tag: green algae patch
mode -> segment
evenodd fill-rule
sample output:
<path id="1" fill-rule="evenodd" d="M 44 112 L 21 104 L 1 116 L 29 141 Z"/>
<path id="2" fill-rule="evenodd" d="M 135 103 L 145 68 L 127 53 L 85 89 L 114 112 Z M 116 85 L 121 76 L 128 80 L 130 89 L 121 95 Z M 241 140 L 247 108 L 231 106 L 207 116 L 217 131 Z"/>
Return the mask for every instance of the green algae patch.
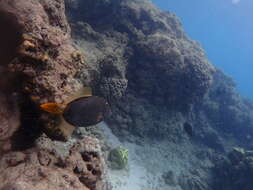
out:
<path id="1" fill-rule="evenodd" d="M 109 160 L 111 164 L 110 164 L 112 169 L 118 169 L 118 170 L 126 168 L 126 167 L 128 163 L 128 149 L 127 149 L 123 147 L 120 146 L 116 148 L 111 150 L 109 154 L 108 160 Z"/>

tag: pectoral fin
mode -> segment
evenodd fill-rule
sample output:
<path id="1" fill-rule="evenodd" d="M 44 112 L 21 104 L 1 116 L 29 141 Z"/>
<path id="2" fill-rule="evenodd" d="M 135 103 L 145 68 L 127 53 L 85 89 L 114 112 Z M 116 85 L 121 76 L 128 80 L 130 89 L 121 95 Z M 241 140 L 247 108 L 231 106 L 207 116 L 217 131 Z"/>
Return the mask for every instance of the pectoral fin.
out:
<path id="1" fill-rule="evenodd" d="M 42 104 L 41 103 L 40 108 L 45 111 L 50 113 L 59 115 L 63 113 L 64 110 L 63 105 L 55 103 L 44 103 L 46 104 Z"/>

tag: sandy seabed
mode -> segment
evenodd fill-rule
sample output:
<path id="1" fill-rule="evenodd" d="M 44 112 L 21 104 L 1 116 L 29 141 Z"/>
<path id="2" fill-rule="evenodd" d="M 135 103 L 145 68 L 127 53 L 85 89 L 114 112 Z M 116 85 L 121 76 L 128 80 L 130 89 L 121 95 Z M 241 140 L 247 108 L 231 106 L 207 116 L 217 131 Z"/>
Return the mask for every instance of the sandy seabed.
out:
<path id="1" fill-rule="evenodd" d="M 128 149 L 129 153 L 129 159 L 128 168 L 123 170 L 113 170 L 109 169 L 109 178 L 114 190 L 181 190 L 181 187 L 177 185 L 170 186 L 166 184 L 162 176 L 164 172 L 173 171 L 175 176 L 179 176 L 183 171 L 192 169 L 197 163 L 197 159 L 190 160 L 191 156 L 192 158 L 191 146 L 186 147 L 182 147 L 182 145 L 178 145 L 169 143 L 170 142 L 160 141 L 159 143 L 138 145 L 133 143 L 126 142 L 122 142 L 113 134 L 108 126 L 104 122 L 99 126 L 104 132 L 108 142 L 111 147 L 116 147 L 120 145 Z"/>

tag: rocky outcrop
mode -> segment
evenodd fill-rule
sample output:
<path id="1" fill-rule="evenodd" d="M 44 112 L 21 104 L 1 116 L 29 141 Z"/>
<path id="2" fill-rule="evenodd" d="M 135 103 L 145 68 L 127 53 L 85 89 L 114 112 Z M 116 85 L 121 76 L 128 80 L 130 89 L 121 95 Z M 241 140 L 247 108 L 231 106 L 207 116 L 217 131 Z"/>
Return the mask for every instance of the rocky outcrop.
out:
<path id="1" fill-rule="evenodd" d="M 175 142 L 185 139 L 188 133 L 183 129 L 186 122 L 191 125 L 191 138 L 206 146 L 221 152 L 238 143 L 243 146 L 247 146 L 252 139 L 252 129 L 253 121 L 252 102 L 240 96 L 233 81 L 219 70 L 211 66 L 206 59 L 204 52 L 196 42 L 189 40 L 183 31 L 180 23 L 174 14 L 161 11 L 148 1 L 142 0 L 124 0 L 115 2 L 102 0 L 90 1 L 66 0 L 68 17 L 72 27 L 72 34 L 78 47 L 84 51 L 86 61 L 91 65 L 90 70 L 83 70 L 77 75 L 83 82 L 87 81 L 87 72 L 94 77 L 91 81 L 97 94 L 106 97 L 112 106 L 112 114 L 107 120 L 114 133 L 126 139 L 131 135 L 160 139 L 168 139 Z"/>
<path id="2" fill-rule="evenodd" d="M 146 0 L 122 1 L 112 1 L 98 0 L 94 1 L 66 0 L 67 11 L 72 28 L 72 34 L 77 45 L 85 52 L 86 61 L 92 66 L 89 71 L 94 78 L 91 82 L 95 87 L 96 93 L 102 95 L 108 99 L 112 106 L 112 114 L 107 121 L 115 133 L 125 138 L 132 134 L 143 137 L 150 136 L 169 139 L 173 141 L 182 138 L 182 131 L 185 123 L 189 123 L 192 127 L 192 133 L 195 138 L 210 147 L 223 152 L 226 144 L 223 139 L 230 135 L 246 144 L 252 135 L 252 103 L 239 95 L 232 80 L 217 69 L 213 68 L 206 59 L 204 52 L 196 42 L 189 40 L 183 31 L 180 22 L 172 13 L 161 11 Z M 87 70 L 82 70 L 78 76 L 82 81 L 86 81 Z M 212 77 L 214 82 L 211 84 Z"/>
<path id="3" fill-rule="evenodd" d="M 223 159 L 216 163 L 216 166 L 214 172 L 216 178 L 216 184 L 214 188 L 218 190 L 230 189 L 232 190 L 241 189 L 248 190 L 252 189 L 253 184 L 252 180 L 253 170 L 253 151 L 247 151 L 241 148 L 236 147 L 228 155 L 228 157 Z"/>
<path id="4" fill-rule="evenodd" d="M 118 1 L 108 0 L 66 0 L 67 13 L 72 29 L 72 35 L 77 46 L 84 52 L 86 61 L 90 66 L 90 70 L 81 70 L 77 76 L 84 83 L 88 80 L 87 73 L 94 78 L 89 80 L 94 87 L 95 93 L 104 96 L 111 103 L 112 113 L 107 122 L 115 134 L 125 140 L 134 141 L 134 139 L 139 142 L 146 138 L 155 142 L 165 140 L 177 144 L 185 142 L 203 150 L 199 159 L 201 163 L 204 159 L 211 165 L 222 154 L 236 144 L 247 146 L 252 139 L 252 107 L 252 102 L 243 98 L 236 92 L 236 88 L 232 80 L 220 71 L 209 64 L 203 51 L 197 42 L 188 39 L 182 29 L 180 22 L 173 13 L 162 11 L 152 5 L 148 0 L 122 0 Z M 204 174 L 194 175 L 187 171 L 182 173 L 176 183 L 183 189 L 211 189 L 209 174 L 211 166 L 206 167 L 203 161 L 203 167 L 199 168 Z M 175 185 L 168 180 L 168 184 Z"/>
<path id="5" fill-rule="evenodd" d="M 71 10 L 70 17 L 75 21 L 74 36 L 81 37 L 90 42 L 96 40 L 97 48 L 91 46 L 90 51 L 95 50 L 99 51 L 101 55 L 96 58 L 95 66 L 102 68 L 101 81 L 107 80 L 126 79 L 128 82 L 128 90 L 137 95 L 145 98 L 154 101 L 154 97 L 159 97 L 163 103 L 184 105 L 192 103 L 203 96 L 210 84 L 211 77 L 210 73 L 212 68 L 205 58 L 204 53 L 196 42 L 189 40 L 183 32 L 180 23 L 173 14 L 162 12 L 147 1 L 121 1 L 117 2 L 109 1 L 77 1 L 78 5 L 77 11 L 74 6 Z M 115 22 L 109 22 L 113 18 Z M 90 44 L 86 43 L 86 48 Z M 94 22 L 95 20 L 100 22 Z"/>
<path id="6" fill-rule="evenodd" d="M 209 147 L 213 148 L 216 150 L 223 152 L 226 150 L 228 151 L 234 146 L 239 146 L 250 148 L 252 147 L 252 139 L 253 117 L 253 103 L 252 101 L 241 96 L 236 90 L 236 86 L 233 80 L 220 71 L 217 68 L 213 75 L 213 84 L 209 90 L 201 104 L 196 104 L 190 113 L 189 122 L 192 124 L 196 139 L 198 143 L 202 143 Z"/>
<path id="7" fill-rule="evenodd" d="M 17 106 L 12 106 L 14 114 L 21 111 L 20 120 L 16 114 L 16 123 L 20 123 L 20 128 L 30 129 L 24 131 L 22 139 L 29 138 L 28 136 L 34 136 L 34 133 L 40 133 L 41 127 L 45 129 L 44 131 L 54 137 L 65 137 L 69 136 L 70 131 L 63 129 L 55 128 L 55 118 L 48 118 L 49 116 L 41 113 L 38 108 L 38 104 L 49 102 L 62 102 L 75 91 L 82 86 L 75 78 L 75 74 L 85 65 L 82 59 L 82 55 L 73 47 L 70 35 L 70 29 L 65 16 L 65 8 L 63 0 L 55 1 L 46 0 L 36 1 L 27 1 L 23 2 L 17 1 L 2 0 L 0 12 L 1 16 L 0 24 L 1 28 L 1 53 L 0 57 L 1 59 L 0 72 L 6 74 L 7 78 L 1 81 L 1 93 L 3 94 L 3 99 L 12 99 L 8 102 L 16 102 Z M 3 127 L 6 133 L 11 134 L 19 127 Z M 8 119 L 2 118 L 9 122 L 10 118 L 6 116 Z M 8 110 L 7 107 L 2 109 Z M 8 89 L 7 91 L 2 89 Z M 1 133 L 0 138 L 2 140 Z"/>
<path id="8" fill-rule="evenodd" d="M 210 122 L 212 127 L 217 130 L 221 134 L 227 134 L 240 140 L 242 145 L 246 146 L 249 145 L 252 140 L 253 132 L 252 130 L 253 126 L 253 103 L 252 101 L 241 96 L 236 90 L 236 86 L 233 80 L 221 72 L 222 71 L 217 70 L 214 75 L 215 82 L 210 90 L 208 94 L 203 102 L 203 109 L 205 113 L 208 117 L 207 117 Z"/>
<path id="9" fill-rule="evenodd" d="M 0 112 L 0 152 L 10 149 L 11 145 L 10 139 L 18 128 L 20 124 L 19 118 L 20 114 L 18 108 L 17 101 L 16 103 L 17 96 L 14 92 L 15 87 L 18 83 L 14 74 L 8 73 L 7 64 L 15 57 L 17 53 L 16 48 L 20 45 L 21 41 L 21 32 L 22 28 L 18 22 L 15 16 L 10 13 L 5 11 L 1 3 L 0 15 L 1 19 L 0 20 L 0 25 L 1 29 L 0 34 L 0 42 L 1 40 L 0 49 L 0 58 L 1 62 L 0 69 L 1 78 L 0 85 L 1 90 L 0 93 L 0 101 L 1 105 Z"/>
<path id="10" fill-rule="evenodd" d="M 24 190 L 36 189 L 41 190 L 61 190 L 65 189 L 74 190 L 105 190 L 108 188 L 107 183 L 105 180 L 105 174 L 106 168 L 99 143 L 96 139 L 90 138 L 85 138 L 81 141 L 76 143 L 69 150 L 65 150 L 65 152 L 61 152 L 59 146 L 58 147 L 50 140 L 45 137 L 39 141 L 39 148 L 30 149 L 23 152 L 14 152 L 8 153 L 1 157 L 0 162 L 0 173 L 1 171 L 0 180 L 0 189 L 5 190 L 9 189 Z"/>
<path id="11" fill-rule="evenodd" d="M 33 99 L 41 103 L 54 100 L 58 102 L 62 100 L 62 93 L 71 91 L 73 87 L 73 83 L 67 82 L 73 80 L 73 77 L 80 67 L 81 60 L 74 59 L 75 55 L 75 48 L 71 45 L 70 30 L 64 12 L 64 1 L 48 1 L 50 0 L 39 1 L 35 3 L 31 1 L 22 2 L 18 1 L 6 1 L 1 2 L 1 7 L 5 7 L 4 11 L 16 18 L 21 27 L 20 33 L 21 33 L 20 39 L 21 43 L 16 46 L 17 52 L 17 56 L 12 58 L 12 62 L 8 65 L 12 70 L 21 72 L 31 79 L 24 84 L 23 84 L 26 91 L 30 92 L 30 96 L 33 96 Z"/>
<path id="12" fill-rule="evenodd" d="M 192 176 L 188 175 L 181 175 L 179 179 L 179 183 L 181 188 L 184 190 L 184 189 L 191 190 L 201 190 L 210 189 L 204 180 L 201 180 L 198 176 L 190 175 Z"/>
<path id="13" fill-rule="evenodd" d="M 5 96 L 6 95 L 1 94 L 0 97 L 0 102 L 1 106 L 0 111 L 0 124 L 1 122 L 0 129 L 0 154 L 11 149 L 11 138 L 15 132 L 16 132 L 20 125 L 20 121 L 19 120 L 20 114 L 15 101 L 11 98 L 10 99 Z"/>
<path id="14" fill-rule="evenodd" d="M 180 22 L 172 13 L 160 11 L 149 2 L 144 0 L 107 1 L 101 0 L 94 1 L 90 0 L 84 1 L 77 1 L 66 1 L 67 7 L 67 12 L 72 25 L 73 35 L 78 46 L 84 50 L 87 62 L 92 66 L 91 72 L 97 77 L 92 81 L 97 93 L 107 98 L 112 104 L 112 114 L 108 122 L 115 132 L 120 135 L 125 136 L 128 131 L 146 136 L 153 134 L 168 136 L 171 131 L 178 131 L 177 122 L 181 116 L 179 112 L 186 112 L 192 104 L 200 101 L 210 86 L 212 77 L 213 68 L 208 62 L 205 57 L 205 53 L 196 42 L 189 40 L 183 32 Z M 86 70 L 80 72 L 79 76 L 82 81 L 86 80 L 81 74 L 88 72 Z"/>
<path id="15" fill-rule="evenodd" d="M 234 83 L 222 73 L 209 64 L 199 44 L 187 38 L 178 19 L 172 13 L 161 11 L 145 0 L 66 0 L 67 11 L 75 43 L 71 41 L 70 29 L 64 13 L 65 9 L 64 0 L 41 0 L 35 1 L 1 0 L 0 5 L 0 61 L 0 74 L 5 74 L 5 79 L 0 81 L 0 155 L 1 189 L 80 189 L 103 190 L 107 188 L 104 182 L 104 164 L 96 140 L 88 138 L 77 144 L 63 156 L 57 153 L 59 147 L 52 149 L 39 146 L 35 140 L 44 132 L 54 139 L 66 140 L 74 129 L 62 122 L 57 116 L 53 116 L 43 113 L 39 110 L 39 103 L 52 102 L 62 103 L 74 92 L 82 86 L 92 85 L 95 94 L 105 97 L 111 105 L 112 114 L 107 120 L 114 133 L 120 136 L 124 139 L 133 140 L 132 135 L 157 141 L 164 139 L 178 145 L 184 141 L 184 146 L 193 142 L 193 147 L 201 147 L 203 151 L 199 156 L 208 161 L 214 161 L 216 151 L 222 153 L 234 143 L 245 145 L 252 141 L 253 106 L 252 102 L 242 98 L 236 93 Z M 170 178 L 166 183 L 179 186 L 183 189 L 211 189 L 205 177 L 184 172 L 175 181 L 169 172 L 165 177 Z M 202 164 L 201 171 L 208 173 L 211 164 L 207 167 Z M 205 151 L 206 146 L 212 150 Z M 187 123 L 188 129 L 184 129 Z M 179 145 L 174 149 L 180 149 Z"/>
<path id="16" fill-rule="evenodd" d="M 0 3 L 0 61 L 1 59 L 0 70 L 1 77 L 0 85 L 0 190 L 8 190 L 6 189 L 28 190 L 36 189 L 43 190 L 61 190 L 65 189 L 104 190 L 108 188 L 106 181 L 106 168 L 99 144 L 98 140 L 91 138 L 86 138 L 75 143 L 72 148 L 68 147 L 68 143 L 56 146 L 57 142 L 51 141 L 50 139 L 41 137 L 43 131 L 54 139 L 67 139 L 74 130 L 65 123 L 61 123 L 58 117 L 43 113 L 39 108 L 40 103 L 53 102 L 61 103 L 83 85 L 75 78 L 76 73 L 82 68 L 87 67 L 80 52 L 72 45 L 72 41 L 70 35 L 70 28 L 65 16 L 65 6 L 63 0 L 41 0 L 37 1 L 29 0 L 25 1 L 11 0 L 2 0 Z"/>

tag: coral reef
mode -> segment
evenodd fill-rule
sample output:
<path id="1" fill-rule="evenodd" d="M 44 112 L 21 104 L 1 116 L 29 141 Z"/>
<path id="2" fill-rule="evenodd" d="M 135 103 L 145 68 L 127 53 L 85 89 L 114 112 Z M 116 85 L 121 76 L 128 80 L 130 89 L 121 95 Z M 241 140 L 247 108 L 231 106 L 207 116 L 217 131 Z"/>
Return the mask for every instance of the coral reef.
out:
<path id="1" fill-rule="evenodd" d="M 86 137 L 80 141 L 76 142 L 72 148 L 67 147 L 67 143 L 57 146 L 49 138 L 42 138 L 43 130 L 49 136 L 54 139 L 68 140 L 74 128 L 70 128 L 58 117 L 43 113 L 39 108 L 39 104 L 47 102 L 54 102 L 61 103 L 83 85 L 74 77 L 81 68 L 87 67 L 83 59 L 83 55 L 73 46 L 72 40 L 70 34 L 70 28 L 65 16 L 65 6 L 63 0 L 43 0 L 37 1 L 29 0 L 25 1 L 11 0 L 4 0 L 0 2 L 0 25 L 1 29 L 0 34 L 0 57 L 1 61 L 0 68 L 0 73 L 2 77 L 0 81 L 0 102 L 1 106 L 0 111 L 0 173 L 0 189 L 4 190 L 11 189 L 39 189 L 44 190 L 69 189 L 104 190 L 108 188 L 106 181 L 106 168 L 100 148 L 99 143 L 96 139 Z M 67 148 L 62 155 L 59 151 Z"/>
<path id="2" fill-rule="evenodd" d="M 225 152 L 230 150 L 234 146 L 241 146 L 247 148 L 251 148 L 252 137 L 253 117 L 253 102 L 241 96 L 236 90 L 236 86 L 232 79 L 224 74 L 220 70 L 216 69 L 216 70 L 213 74 L 213 83 L 208 92 L 201 103 L 195 104 L 191 111 L 190 111 L 188 119 L 193 127 L 194 131 L 194 139 L 198 143 L 204 144 L 206 146 L 220 152 Z"/>
<path id="3" fill-rule="evenodd" d="M 186 134 L 192 139 L 218 151 L 223 152 L 230 143 L 247 145 L 251 139 L 253 119 L 252 102 L 241 97 L 236 91 L 234 82 L 220 71 L 209 64 L 202 49 L 197 42 L 188 39 L 182 29 L 180 22 L 174 14 L 162 11 L 153 6 L 149 1 L 141 0 L 130 1 L 126 0 L 117 2 L 101 0 L 93 1 L 66 0 L 67 14 L 70 20 L 76 45 L 85 53 L 87 61 L 92 66 L 89 71 L 95 78 L 90 82 L 96 87 L 95 91 L 108 99 L 112 106 L 112 115 L 107 121 L 114 133 L 126 139 L 132 134 L 139 137 L 166 139 L 175 142 L 186 138 Z M 77 76 L 84 82 L 87 70 L 82 70 Z M 188 131 L 183 131 L 185 123 L 191 123 L 190 136 Z M 233 139 L 226 142 L 228 138 Z"/>
<path id="4" fill-rule="evenodd" d="M 122 0 L 118 1 L 108 0 L 41 0 L 37 1 L 1 0 L 0 5 L 0 74 L 5 76 L 0 82 L 0 183 L 0 189 L 74 189 L 107 190 L 106 169 L 98 141 L 86 136 L 94 136 L 102 140 L 100 132 L 95 128 L 75 131 L 75 135 L 85 139 L 68 148 L 68 142 L 58 147 L 47 138 L 37 143 L 44 131 L 51 139 L 67 140 L 74 130 L 57 116 L 47 114 L 39 110 L 39 104 L 47 102 L 62 103 L 81 87 L 91 85 L 95 94 L 105 97 L 110 104 L 112 112 L 107 121 L 115 135 L 132 142 L 158 144 L 164 140 L 177 158 L 181 173 L 177 173 L 175 168 L 165 168 L 161 175 L 169 188 L 211 190 L 209 171 L 213 163 L 225 152 L 236 144 L 246 148 L 252 146 L 253 130 L 253 102 L 241 97 L 236 91 L 233 81 L 209 63 L 204 52 L 198 43 L 189 39 L 184 32 L 178 19 L 173 13 L 161 11 L 146 0 Z M 235 148 L 227 160 L 217 166 L 218 176 L 223 176 L 225 181 L 223 185 L 217 182 L 217 188 L 229 189 L 245 187 L 245 190 L 252 185 L 248 179 L 240 177 L 247 171 L 251 173 L 252 157 L 250 152 Z M 120 148 L 110 152 L 117 156 L 118 169 L 127 165 L 127 152 Z M 73 39 L 71 39 L 71 31 L 65 15 L 65 3 L 67 8 L 66 12 L 71 25 Z M 237 174 L 236 179 L 228 187 L 229 179 Z M 226 173 L 222 172 L 219 167 L 223 168 Z M 63 154 L 60 149 L 66 149 Z M 190 171 L 194 165 L 194 172 Z"/>
<path id="5" fill-rule="evenodd" d="M 87 60 L 92 66 L 91 73 L 97 77 L 91 83 L 96 86 L 95 91 L 101 95 L 107 98 L 112 105 L 112 114 L 108 122 L 116 134 L 123 136 L 129 131 L 138 135 L 148 136 L 155 133 L 159 136 L 169 136 L 172 131 L 177 131 L 182 125 L 176 122 L 180 117 L 180 111 L 186 112 L 192 104 L 201 101 L 211 84 L 213 68 L 208 62 L 203 51 L 197 42 L 188 39 L 184 33 L 180 23 L 174 14 L 168 12 L 164 12 L 155 7 L 148 1 L 143 0 L 139 1 L 133 1 L 127 0 L 118 2 L 101 0 L 93 1 L 89 0 L 85 1 L 66 1 L 67 9 L 67 14 L 71 23 L 73 36 L 78 47 L 84 51 Z M 78 75 L 81 80 L 85 81 L 85 74 L 88 70 L 82 70 Z M 160 118 L 161 123 L 155 117 Z"/>
<path id="6" fill-rule="evenodd" d="M 226 189 L 234 190 L 239 189 L 248 190 L 252 189 L 253 185 L 252 179 L 253 173 L 253 151 L 251 150 L 245 150 L 242 148 L 235 147 L 228 155 L 228 157 L 223 159 L 218 162 L 217 162 L 216 166 L 214 170 L 215 180 L 216 178 L 216 185 L 213 187 L 218 190 L 228 190 Z"/>
<path id="7" fill-rule="evenodd" d="M 1 48 L 3 53 L 0 57 L 2 61 L 0 66 L 2 70 L 18 78 L 18 83 L 9 84 L 8 88 L 13 89 L 11 93 L 15 92 L 19 101 L 25 99 L 32 104 L 34 104 L 35 112 L 39 104 L 51 101 L 61 103 L 74 91 L 82 86 L 74 77 L 77 72 L 85 65 L 80 54 L 73 46 L 70 36 L 70 29 L 65 16 L 65 12 L 64 1 L 53 1 L 47 0 L 36 2 L 31 1 L 21 2 L 16 0 L 12 1 L 5 0 L 1 2 L 1 8 L 0 12 L 1 16 L 0 25 L 5 25 L 1 31 Z M 67 130 L 61 129 L 55 130 L 55 122 L 51 122 L 54 118 L 47 119 L 45 114 L 38 113 L 37 118 L 39 121 L 41 116 L 44 121 L 45 132 L 51 133 L 52 136 L 61 136 L 66 139 L 69 135 Z M 20 108 L 28 106 L 25 103 L 21 102 L 19 106 Z M 23 118 L 24 113 L 20 120 L 29 120 Z M 1 82 L 1 86 L 7 85 L 3 82 Z M 60 134 L 53 134 L 57 132 Z"/>
<path id="8" fill-rule="evenodd" d="M 202 164 L 194 167 L 202 171 L 202 175 L 192 175 L 187 166 L 181 166 L 186 170 L 176 182 L 183 189 L 211 189 L 209 175 L 211 166 L 219 157 L 236 144 L 246 147 L 250 145 L 252 140 L 253 115 L 252 102 L 240 96 L 236 91 L 234 82 L 227 76 L 209 64 L 204 52 L 198 43 L 187 38 L 177 17 L 173 13 L 161 11 L 146 0 L 125 0 L 116 2 L 111 0 L 67 0 L 66 4 L 68 17 L 71 24 L 73 37 L 76 45 L 85 53 L 85 57 L 91 66 L 89 71 L 81 70 L 77 76 L 81 81 L 86 81 L 87 72 L 94 77 L 91 81 L 97 93 L 108 99 L 112 107 L 112 115 L 106 120 L 114 134 L 124 140 L 139 143 L 146 143 L 143 139 L 157 143 L 164 141 L 174 142 L 176 147 L 182 143 L 190 148 L 190 144 L 201 151 L 197 154 L 192 153 L 191 158 L 185 158 L 185 163 L 190 159 L 195 160 L 196 156 Z M 204 166 L 206 160 L 210 165 Z M 180 153 L 175 153 L 182 159 Z"/>
<path id="9" fill-rule="evenodd" d="M 220 135 L 225 134 L 229 135 L 239 140 L 239 145 L 248 146 L 252 140 L 253 133 L 252 129 L 253 125 L 253 102 L 241 96 L 236 90 L 236 86 L 231 78 L 223 74 L 221 71 L 217 70 L 214 74 L 214 79 L 215 83 L 213 84 L 204 100 L 202 105 L 200 109 L 204 111 L 208 121 L 213 129 L 217 130 Z"/>
<path id="10" fill-rule="evenodd" d="M 98 141 L 95 139 L 87 137 L 73 145 L 74 146 L 67 151 L 65 156 L 59 154 L 59 147 L 55 146 L 51 140 L 45 138 L 40 143 L 39 148 L 33 149 L 29 149 L 23 152 L 10 152 L 1 157 L 0 162 L 0 173 L 1 171 L 0 180 L 1 181 L 0 188 L 2 190 L 10 189 L 25 190 L 31 189 L 46 190 L 61 190 L 65 189 L 78 190 L 102 190 L 107 189 L 107 184 L 104 177 L 106 168 Z"/>

